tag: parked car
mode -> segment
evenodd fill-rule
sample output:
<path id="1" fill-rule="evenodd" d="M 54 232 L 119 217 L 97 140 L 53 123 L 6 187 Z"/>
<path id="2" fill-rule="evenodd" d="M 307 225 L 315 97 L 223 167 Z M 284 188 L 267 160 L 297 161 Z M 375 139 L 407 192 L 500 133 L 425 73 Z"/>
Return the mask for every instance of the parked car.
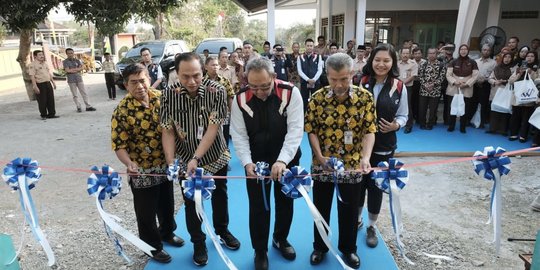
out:
<path id="1" fill-rule="evenodd" d="M 195 49 L 194 52 L 202 56 L 205 49 L 209 49 L 209 56 L 217 56 L 221 47 L 226 47 L 229 53 L 233 52 L 237 48 L 242 48 L 242 41 L 237 38 L 208 38 L 201 41 Z"/>
<path id="2" fill-rule="evenodd" d="M 143 48 L 149 48 L 152 54 L 152 61 L 155 63 L 160 65 L 166 80 L 162 81 L 162 85 L 166 85 L 169 74 L 169 70 L 174 66 L 174 58 L 177 53 L 189 52 L 189 50 L 185 42 L 181 40 L 157 40 L 153 41 L 147 41 L 138 43 L 128 50 L 123 57 L 116 65 L 117 74 L 115 82 L 121 89 L 125 89 L 123 83 L 122 72 L 126 66 L 133 63 L 137 63 L 141 61 L 140 50 Z"/>

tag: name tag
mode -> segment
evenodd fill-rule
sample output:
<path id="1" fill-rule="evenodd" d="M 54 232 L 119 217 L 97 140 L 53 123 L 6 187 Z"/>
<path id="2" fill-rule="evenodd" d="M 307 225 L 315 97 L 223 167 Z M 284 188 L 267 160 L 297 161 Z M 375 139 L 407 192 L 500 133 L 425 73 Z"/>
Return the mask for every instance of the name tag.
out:
<path id="1" fill-rule="evenodd" d="M 348 130 L 350 131 L 345 131 L 344 134 L 344 143 L 348 145 L 354 144 L 353 143 L 353 131 Z"/>
<path id="2" fill-rule="evenodd" d="M 285 68 L 281 68 L 281 74 L 285 74 Z"/>
<path id="3" fill-rule="evenodd" d="M 197 132 L 197 138 L 198 140 L 202 140 L 204 132 L 204 128 L 200 126 L 199 125 Z"/>

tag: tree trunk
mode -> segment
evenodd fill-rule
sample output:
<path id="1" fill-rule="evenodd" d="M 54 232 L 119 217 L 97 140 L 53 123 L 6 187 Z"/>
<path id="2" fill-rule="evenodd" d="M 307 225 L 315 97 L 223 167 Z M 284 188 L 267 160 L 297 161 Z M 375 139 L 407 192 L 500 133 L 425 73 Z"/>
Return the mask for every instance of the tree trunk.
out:
<path id="1" fill-rule="evenodd" d="M 154 21 L 153 28 L 152 28 L 154 35 L 155 40 L 160 40 L 163 33 L 163 20 L 164 14 L 161 12 L 160 12 L 157 17 Z"/>
<path id="2" fill-rule="evenodd" d="M 33 88 L 30 76 L 28 73 L 28 67 L 31 62 L 30 59 L 30 50 L 32 38 L 33 29 L 24 29 L 20 31 L 20 39 L 19 52 L 18 56 L 16 60 L 19 64 L 21 69 L 23 78 L 25 85 L 26 90 L 30 101 L 36 100 L 36 97 Z"/>

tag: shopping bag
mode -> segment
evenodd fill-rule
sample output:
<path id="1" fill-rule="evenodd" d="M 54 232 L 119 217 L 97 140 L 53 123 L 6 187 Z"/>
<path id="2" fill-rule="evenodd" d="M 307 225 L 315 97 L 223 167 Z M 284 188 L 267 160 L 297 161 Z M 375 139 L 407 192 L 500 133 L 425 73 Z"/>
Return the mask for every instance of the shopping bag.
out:
<path id="1" fill-rule="evenodd" d="M 514 82 L 514 86 L 515 104 L 517 105 L 521 105 L 529 103 L 532 103 L 536 101 L 538 96 L 538 90 L 534 82 L 530 77 L 527 69 L 523 80 Z"/>
<path id="2" fill-rule="evenodd" d="M 474 125 L 475 128 L 479 128 L 481 123 L 481 105 L 479 104 L 475 113 L 471 119 L 470 123 Z"/>
<path id="3" fill-rule="evenodd" d="M 463 116 L 465 113 L 465 106 L 464 97 L 460 89 L 458 89 L 458 93 L 454 95 L 454 96 L 451 103 L 451 107 L 450 114 L 452 115 L 459 116 Z"/>
<path id="4" fill-rule="evenodd" d="M 538 129 L 540 129 L 540 107 L 538 107 L 534 112 L 529 119 L 529 123 L 534 126 Z"/>
<path id="5" fill-rule="evenodd" d="M 514 93 L 513 92 L 512 84 L 508 83 L 503 87 L 501 86 L 496 92 L 491 104 L 491 110 L 496 112 L 505 113 L 511 113 L 512 111 L 512 101 Z"/>

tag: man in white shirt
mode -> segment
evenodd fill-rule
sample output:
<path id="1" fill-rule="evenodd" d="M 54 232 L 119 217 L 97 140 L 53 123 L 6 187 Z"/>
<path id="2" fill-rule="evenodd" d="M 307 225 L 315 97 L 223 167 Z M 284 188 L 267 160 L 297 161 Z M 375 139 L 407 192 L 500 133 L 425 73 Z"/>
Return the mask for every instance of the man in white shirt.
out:
<path id="1" fill-rule="evenodd" d="M 320 78 L 323 71 L 324 66 L 324 62 L 321 56 L 314 51 L 314 41 L 308 37 L 305 42 L 305 53 L 299 56 L 297 60 L 297 68 L 299 75 L 301 78 L 301 91 L 302 97 L 304 104 L 304 110 L 306 110 L 308 100 L 311 95 L 315 91 L 320 88 Z"/>
<path id="2" fill-rule="evenodd" d="M 367 60 L 365 57 L 366 50 L 366 46 L 364 45 L 358 45 L 356 52 L 356 57 L 354 61 L 353 70 L 354 74 L 362 73 L 362 70 L 365 65 L 366 65 Z"/>
<path id="3" fill-rule="evenodd" d="M 410 48 L 402 48 L 400 52 L 401 59 L 398 63 L 399 73 L 399 78 L 405 85 L 408 89 L 412 88 L 415 79 L 418 74 L 418 66 L 416 62 L 410 58 Z M 410 133 L 412 130 L 413 121 L 413 117 L 409 117 L 403 133 Z M 412 103 L 412 91 L 407 91 L 408 104 Z M 409 106 L 409 116 L 413 116 L 412 107 L 413 106 Z"/>
<path id="4" fill-rule="evenodd" d="M 479 103 L 481 106 L 481 123 L 479 128 L 484 128 L 484 124 L 489 123 L 489 116 L 491 109 L 489 99 L 491 89 L 491 85 L 489 84 L 488 79 L 493 71 L 496 65 L 496 61 L 491 58 L 491 47 L 486 44 L 482 46 L 481 54 L 481 58 L 475 60 L 478 66 L 479 72 L 476 83 L 474 84 L 472 101 L 473 103 L 472 108 L 476 109 Z"/>
<path id="5" fill-rule="evenodd" d="M 265 162 L 269 164 L 270 176 L 273 180 L 278 180 L 286 169 L 299 164 L 301 153 L 299 148 L 303 134 L 304 112 L 301 104 L 302 98 L 298 89 L 293 84 L 276 79 L 276 75 L 271 61 L 267 58 L 263 57 L 248 62 L 246 66 L 246 73 L 248 84 L 234 99 L 231 114 L 231 133 L 236 153 L 245 169 L 246 175 L 250 177 L 246 181 L 249 204 L 249 224 L 251 241 L 255 254 L 254 263 L 256 269 L 268 269 L 268 259 L 267 255 L 270 224 L 270 210 L 264 206 L 270 204 L 263 199 L 270 198 L 271 186 L 274 182 L 275 222 L 273 233 L 272 246 L 280 251 L 283 257 L 288 260 L 295 260 L 296 252 L 287 239 L 292 221 L 293 209 L 293 199 L 285 196 L 281 191 L 281 185 L 274 181 L 257 180 L 255 171 L 257 162 Z"/>

